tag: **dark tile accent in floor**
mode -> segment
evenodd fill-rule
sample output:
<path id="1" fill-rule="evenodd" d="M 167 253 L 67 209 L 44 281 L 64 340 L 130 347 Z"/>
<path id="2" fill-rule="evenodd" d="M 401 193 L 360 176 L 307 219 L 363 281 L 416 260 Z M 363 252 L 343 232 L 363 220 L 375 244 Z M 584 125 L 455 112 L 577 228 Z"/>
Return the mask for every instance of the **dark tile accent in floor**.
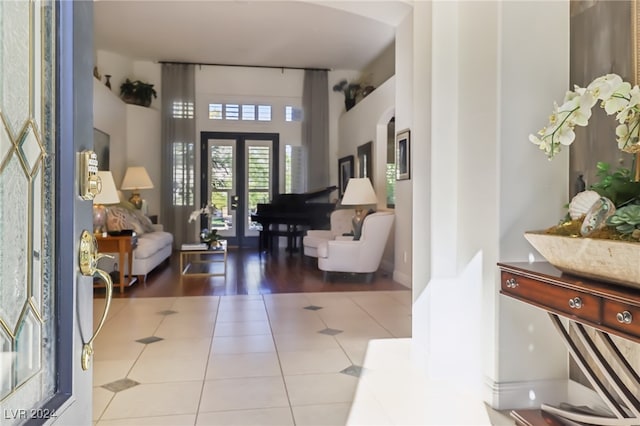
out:
<path id="1" fill-rule="evenodd" d="M 137 342 L 145 344 L 149 344 L 164 340 L 165 339 L 158 337 L 154 336 L 150 336 L 148 337 L 142 338 L 135 341 Z"/>
<path id="2" fill-rule="evenodd" d="M 364 370 L 364 368 L 360 366 L 356 365 L 352 365 L 340 371 L 340 373 L 341 373 L 355 377 L 359 378 Z"/>
<path id="3" fill-rule="evenodd" d="M 117 392 L 125 390 L 136 386 L 140 384 L 140 383 L 130 379 L 125 378 L 101 386 L 108 390 L 113 392 Z"/>
<path id="4" fill-rule="evenodd" d="M 323 309 L 323 307 L 312 305 L 310 305 L 303 308 L 304 309 L 315 311 L 322 309 Z"/>
<path id="5" fill-rule="evenodd" d="M 165 310 L 158 312 L 158 314 L 168 316 L 166 315 L 171 315 L 179 313 L 177 312 L 179 311 L 169 310 Z"/>
<path id="6" fill-rule="evenodd" d="M 343 332 L 343 330 L 331 329 L 332 328 L 328 328 L 318 331 L 318 333 L 325 334 L 330 336 L 334 336 Z"/>

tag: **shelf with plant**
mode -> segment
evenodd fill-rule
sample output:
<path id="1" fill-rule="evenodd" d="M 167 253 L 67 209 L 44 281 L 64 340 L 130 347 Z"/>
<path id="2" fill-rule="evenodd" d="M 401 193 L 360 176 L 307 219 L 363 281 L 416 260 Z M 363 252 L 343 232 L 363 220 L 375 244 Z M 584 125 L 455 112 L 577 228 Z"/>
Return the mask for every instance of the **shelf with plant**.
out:
<path id="1" fill-rule="evenodd" d="M 120 85 L 120 98 L 126 103 L 147 107 L 151 106 L 152 98 L 157 98 L 157 93 L 153 84 L 148 83 L 138 80 L 133 81 L 128 78 Z"/>

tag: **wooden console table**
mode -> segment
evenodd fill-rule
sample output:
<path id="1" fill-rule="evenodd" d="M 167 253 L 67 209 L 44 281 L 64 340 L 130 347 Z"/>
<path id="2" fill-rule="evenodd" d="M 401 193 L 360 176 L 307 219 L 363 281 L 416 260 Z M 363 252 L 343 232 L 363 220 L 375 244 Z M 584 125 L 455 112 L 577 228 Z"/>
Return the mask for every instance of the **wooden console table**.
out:
<path id="1" fill-rule="evenodd" d="M 612 415 L 599 415 L 542 404 L 542 413 L 532 413 L 529 409 L 512 413 L 518 425 L 549 424 L 554 417 L 597 425 L 640 425 L 640 397 L 622 381 L 616 371 L 627 377 L 627 383 L 631 383 L 640 390 L 640 378 L 618 350 L 610 335 L 615 335 L 640 343 L 640 290 L 564 274 L 546 262 L 529 263 L 498 263 L 501 273 L 501 293 L 547 311 L 553 323 L 567 347 L 569 353 L 611 411 Z M 605 349 L 601 350 L 585 329 L 585 324 L 596 329 L 596 335 Z M 568 326 L 564 325 L 559 316 L 568 318 Z"/>
<path id="2" fill-rule="evenodd" d="M 96 236 L 98 247 L 98 251 L 101 253 L 119 253 L 119 281 L 120 293 L 123 293 L 125 284 L 128 286 L 132 285 L 136 280 L 135 276 L 125 277 L 125 257 L 126 257 L 129 273 L 130 275 L 132 270 L 133 250 L 135 249 L 137 241 L 136 237 L 128 235 L 124 235 L 112 236 L 109 235 L 105 236 Z M 125 278 L 128 278 L 127 282 L 125 283 Z"/>

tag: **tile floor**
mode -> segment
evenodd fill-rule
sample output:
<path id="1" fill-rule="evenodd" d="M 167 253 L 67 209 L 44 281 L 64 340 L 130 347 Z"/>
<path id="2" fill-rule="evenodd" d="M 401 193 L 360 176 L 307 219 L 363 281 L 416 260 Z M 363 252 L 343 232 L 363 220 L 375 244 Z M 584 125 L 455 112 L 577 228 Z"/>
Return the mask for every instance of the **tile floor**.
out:
<path id="1" fill-rule="evenodd" d="M 310 293 L 262 295 L 114 299 L 108 319 L 95 344 L 93 401 L 94 425 L 285 425 L 514 424 L 506 416 L 489 410 L 476 398 L 461 395 L 457 390 L 446 391 L 446 383 L 431 387 L 411 368 L 408 359 L 411 330 L 411 291 L 379 291 L 375 292 Z M 96 298 L 94 313 L 99 316 L 105 300 Z"/>

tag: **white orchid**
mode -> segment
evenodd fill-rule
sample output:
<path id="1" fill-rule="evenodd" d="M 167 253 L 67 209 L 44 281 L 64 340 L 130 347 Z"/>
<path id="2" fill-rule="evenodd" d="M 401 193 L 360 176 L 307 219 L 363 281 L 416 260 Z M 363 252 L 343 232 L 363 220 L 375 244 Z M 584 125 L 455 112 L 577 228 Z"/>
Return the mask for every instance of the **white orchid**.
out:
<path id="1" fill-rule="evenodd" d="M 616 118 L 620 124 L 616 129 L 616 133 L 619 149 L 628 152 L 640 152 L 640 89 L 637 85 L 632 87 L 630 83 L 623 81 L 621 77 L 615 74 L 608 74 L 595 79 L 585 88 L 575 86 L 573 91 L 567 91 L 563 104 L 559 107 L 554 102 L 554 110 L 549 120 L 549 124 L 538 132 L 538 136 L 530 135 L 529 140 L 535 144 L 551 158 L 561 151 L 561 145 L 568 146 L 575 140 L 574 126 L 587 126 L 594 106 L 599 99 L 602 107 L 608 115 L 616 114 Z"/>
<path id="2" fill-rule="evenodd" d="M 197 220 L 201 215 L 208 217 L 214 214 L 214 213 L 216 209 L 215 205 L 210 205 L 208 204 L 206 205 L 200 209 L 195 210 L 190 214 L 188 222 L 190 223 Z"/>

